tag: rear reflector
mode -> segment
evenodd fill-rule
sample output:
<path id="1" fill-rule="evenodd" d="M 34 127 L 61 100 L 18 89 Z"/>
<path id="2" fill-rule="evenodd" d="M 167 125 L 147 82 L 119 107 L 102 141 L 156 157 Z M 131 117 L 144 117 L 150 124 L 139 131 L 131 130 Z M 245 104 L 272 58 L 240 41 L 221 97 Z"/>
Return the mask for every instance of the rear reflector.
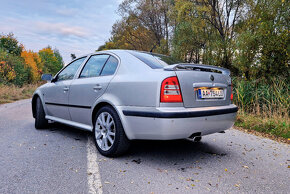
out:
<path id="1" fill-rule="evenodd" d="M 231 84 L 231 95 L 230 98 L 232 102 L 233 100 L 233 84 Z"/>
<path id="2" fill-rule="evenodd" d="M 180 86 L 178 80 L 176 76 L 172 77 L 170 77 L 165 79 L 162 83 L 161 88 L 160 102 L 183 102 L 181 93 L 180 88 Z"/>

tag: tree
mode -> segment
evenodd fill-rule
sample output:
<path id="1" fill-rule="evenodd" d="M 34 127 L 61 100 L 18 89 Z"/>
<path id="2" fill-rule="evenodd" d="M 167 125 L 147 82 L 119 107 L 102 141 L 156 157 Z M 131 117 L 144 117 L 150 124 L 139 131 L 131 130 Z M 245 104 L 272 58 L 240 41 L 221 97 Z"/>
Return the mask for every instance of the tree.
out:
<path id="1" fill-rule="evenodd" d="M 113 25 L 110 39 L 104 45 L 100 46 L 98 50 L 121 48 L 150 51 L 166 54 L 170 54 L 184 61 L 194 63 L 200 63 L 221 66 L 230 69 L 233 76 L 242 76 L 247 79 L 256 78 L 267 78 L 275 76 L 279 76 L 286 77 L 290 80 L 289 60 L 290 40 L 289 41 L 290 1 L 278 0 L 274 1 L 270 0 L 124 0 L 119 6 L 118 12 L 122 18 Z"/>
<path id="2" fill-rule="evenodd" d="M 111 31 L 112 36 L 109 41 L 106 42 L 105 45 L 100 46 L 98 50 L 117 48 L 131 49 L 149 51 L 153 49 L 157 52 L 167 54 L 169 53 L 169 31 L 170 27 L 169 23 L 168 12 L 170 4 L 168 0 L 124 0 L 119 6 L 118 12 L 122 17 L 122 19 L 114 24 Z"/>
<path id="3" fill-rule="evenodd" d="M 57 49 L 53 50 L 52 50 L 50 46 L 47 47 L 42 49 L 38 53 L 43 63 L 43 69 L 44 73 L 48 73 L 55 74 L 63 67 L 63 61 L 61 56 L 58 50 Z"/>
<path id="4" fill-rule="evenodd" d="M 1 74 L 0 82 L 4 83 L 5 84 L 14 84 L 18 86 L 22 86 L 27 83 L 29 83 L 30 72 L 31 72 L 29 67 L 27 67 L 26 69 L 24 60 L 21 56 L 17 56 L 13 54 L 7 52 L 7 50 L 4 50 L 0 48 L 0 62 L 2 63 L 0 72 L 1 70 L 3 74 L 2 76 Z"/>
<path id="5" fill-rule="evenodd" d="M 178 58 L 187 62 L 202 63 L 208 63 L 213 64 L 209 62 L 211 61 L 206 61 L 206 57 L 207 50 L 210 54 L 209 46 L 211 42 L 207 42 L 212 34 L 211 29 L 206 23 L 206 22 L 201 19 L 198 14 L 198 8 L 195 2 L 186 0 L 182 1 L 177 1 L 171 14 L 171 18 L 174 22 L 174 27 L 175 31 L 174 32 L 172 45 L 173 47 L 173 55 Z"/>
<path id="6" fill-rule="evenodd" d="M 269 78 L 275 76 L 281 76 L 289 78 L 289 44 L 290 46 L 289 30 L 290 12 L 289 7 L 290 3 L 286 1 L 276 1 L 262 0 L 256 1 L 252 0 L 248 0 L 247 3 L 248 14 L 244 15 L 243 21 L 239 25 L 239 31 L 237 39 L 237 48 L 235 65 L 241 69 L 242 74 L 248 79 L 252 77 L 262 77 Z"/>
<path id="7" fill-rule="evenodd" d="M 4 61 L 0 61 L 0 83 L 5 83 L 5 84 L 10 82 L 15 79 L 16 75 L 15 70 L 14 72 L 14 68 L 9 65 Z"/>
<path id="8" fill-rule="evenodd" d="M 58 49 L 56 47 L 53 51 L 53 53 L 57 60 L 57 65 L 61 66 L 62 68 L 64 64 L 64 63 L 63 59 Z"/>
<path id="9" fill-rule="evenodd" d="M 72 53 L 71 56 L 71 58 L 72 60 L 76 59 L 76 55 Z"/>
<path id="10" fill-rule="evenodd" d="M 114 24 L 112 28 L 112 42 L 115 43 L 110 45 L 106 45 L 110 47 L 115 47 L 123 49 L 146 50 L 144 51 L 149 50 L 152 48 L 155 41 L 153 33 L 149 30 L 143 26 L 137 18 L 133 16 L 129 16 L 128 18 L 124 18 L 120 21 Z"/>
<path id="11" fill-rule="evenodd" d="M 30 71 L 30 76 L 29 80 L 32 82 L 35 82 L 40 80 L 40 78 L 42 71 L 43 63 L 42 65 L 41 59 L 38 54 L 33 52 L 34 51 L 27 51 L 25 50 L 21 52 L 21 57 L 24 59 L 25 63 L 25 68 L 29 68 L 31 72 Z"/>
<path id="12" fill-rule="evenodd" d="M 8 35 L 2 35 L 0 38 L 0 48 L 7 52 L 8 53 L 15 55 L 20 56 L 21 52 L 22 52 L 22 48 L 23 46 L 19 44 L 17 39 L 15 38 L 13 33 L 9 33 Z"/>
<path id="13" fill-rule="evenodd" d="M 182 39 L 187 41 L 186 49 L 183 52 L 186 57 L 195 62 L 199 62 L 212 64 L 228 68 L 235 72 L 237 71 L 232 65 L 234 46 L 234 40 L 236 25 L 240 18 L 244 5 L 242 0 L 197 0 L 193 1 L 189 0 L 177 0 L 175 6 L 175 11 L 177 26 L 175 31 L 174 38 L 173 47 L 179 51 L 179 44 Z M 192 38 L 188 33 L 191 33 Z M 184 39 L 184 34 L 187 37 Z"/>

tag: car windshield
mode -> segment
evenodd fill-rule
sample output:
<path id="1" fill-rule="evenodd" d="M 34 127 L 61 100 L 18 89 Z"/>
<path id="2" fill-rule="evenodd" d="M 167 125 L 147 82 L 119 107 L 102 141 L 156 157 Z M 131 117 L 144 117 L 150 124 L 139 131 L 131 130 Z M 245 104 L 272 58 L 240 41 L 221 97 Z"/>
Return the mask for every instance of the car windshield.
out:
<path id="1" fill-rule="evenodd" d="M 182 62 L 176 59 L 172 57 L 164 55 L 153 53 L 143 52 L 133 51 L 129 51 L 130 55 L 131 54 L 149 66 L 154 69 L 160 69 L 166 66 L 180 63 Z"/>

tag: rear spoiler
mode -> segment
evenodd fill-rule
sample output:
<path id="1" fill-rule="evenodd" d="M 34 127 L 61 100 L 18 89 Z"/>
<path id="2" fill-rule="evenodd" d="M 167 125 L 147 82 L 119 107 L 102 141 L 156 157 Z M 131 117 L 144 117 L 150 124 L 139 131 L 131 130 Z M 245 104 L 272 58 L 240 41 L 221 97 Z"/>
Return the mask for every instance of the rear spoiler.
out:
<path id="1" fill-rule="evenodd" d="M 230 70 L 229 70 L 225 68 L 208 65 L 192 64 L 183 64 L 179 63 L 181 64 L 177 64 L 166 66 L 165 65 L 164 70 L 169 71 L 179 71 L 186 70 L 197 71 L 201 71 L 216 72 L 216 71 L 220 72 L 225 75 L 230 75 Z"/>

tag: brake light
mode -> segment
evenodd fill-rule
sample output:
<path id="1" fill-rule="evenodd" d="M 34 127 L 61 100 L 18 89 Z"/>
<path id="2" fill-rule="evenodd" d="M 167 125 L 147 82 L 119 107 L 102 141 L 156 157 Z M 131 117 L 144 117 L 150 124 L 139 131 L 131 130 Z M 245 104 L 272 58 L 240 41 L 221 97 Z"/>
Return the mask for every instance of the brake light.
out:
<path id="1" fill-rule="evenodd" d="M 233 100 L 233 84 L 231 84 L 231 95 L 230 98 L 232 102 Z"/>
<path id="2" fill-rule="evenodd" d="M 178 80 L 176 76 L 167 78 L 162 82 L 161 87 L 160 102 L 183 102 L 181 93 L 180 86 Z"/>

